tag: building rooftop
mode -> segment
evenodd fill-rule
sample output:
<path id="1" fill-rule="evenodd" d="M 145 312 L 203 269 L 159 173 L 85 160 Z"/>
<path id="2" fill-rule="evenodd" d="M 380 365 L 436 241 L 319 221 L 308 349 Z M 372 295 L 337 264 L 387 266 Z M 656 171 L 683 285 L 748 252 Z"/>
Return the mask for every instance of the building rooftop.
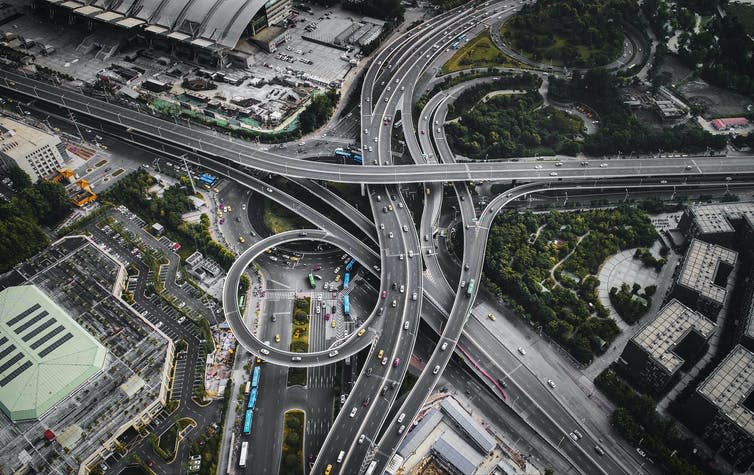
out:
<path id="1" fill-rule="evenodd" d="M 441 408 L 450 419 L 461 428 L 478 447 L 486 454 L 490 454 L 496 445 L 496 440 L 479 423 L 472 419 L 469 413 L 452 397 L 446 397 L 441 403 Z"/>
<path id="2" fill-rule="evenodd" d="M 754 386 L 754 354 L 739 344 L 728 355 L 723 361 L 706 379 L 698 388 L 697 392 L 707 399 L 734 423 L 750 435 L 754 437 L 754 412 L 745 404 Z"/>
<path id="3" fill-rule="evenodd" d="M 451 431 L 446 431 L 435 443 L 432 449 L 439 457 L 452 465 L 457 470 L 464 475 L 472 475 L 483 460 L 483 456 L 479 453 L 460 437 L 455 433 Z"/>
<path id="4" fill-rule="evenodd" d="M 405 437 L 397 453 L 406 458 L 414 453 L 422 443 L 442 420 L 443 416 L 441 412 L 434 407 L 430 412 L 426 414 L 412 430 Z"/>
<path id="5" fill-rule="evenodd" d="M 68 397 L 75 389 L 102 369 L 108 352 L 103 346 L 72 319 L 70 315 L 33 284 L 8 288 L 0 292 L 0 409 L 13 421 L 36 419 L 62 400 Z"/>
<path id="6" fill-rule="evenodd" d="M 721 204 L 715 204 L 691 206 L 689 209 L 696 225 L 701 234 L 732 233 L 734 229 L 729 220 L 734 220 L 741 219 L 745 216 L 754 217 L 754 203 L 723 203 Z"/>
<path id="7" fill-rule="evenodd" d="M 684 360 L 674 352 L 675 347 L 692 331 L 699 333 L 706 341 L 716 329 L 716 325 L 701 314 L 687 307 L 677 300 L 673 299 L 659 310 L 656 318 L 647 324 L 632 338 L 633 342 L 648 353 L 650 357 L 665 368 L 669 373 L 673 373 L 684 364 Z"/>
<path id="8" fill-rule="evenodd" d="M 718 245 L 707 243 L 694 238 L 689 247 L 682 265 L 682 268 L 677 280 L 678 284 L 695 291 L 707 299 L 723 304 L 725 300 L 727 291 L 725 284 L 720 285 L 714 281 L 721 263 L 733 266 L 737 259 L 737 252 L 731 250 Z"/>
<path id="9" fill-rule="evenodd" d="M 24 157 L 33 152 L 46 145 L 51 145 L 53 146 L 59 142 L 58 137 L 24 123 L 13 120 L 7 117 L 0 117 L 0 150 L 10 156 L 14 156 Z"/>

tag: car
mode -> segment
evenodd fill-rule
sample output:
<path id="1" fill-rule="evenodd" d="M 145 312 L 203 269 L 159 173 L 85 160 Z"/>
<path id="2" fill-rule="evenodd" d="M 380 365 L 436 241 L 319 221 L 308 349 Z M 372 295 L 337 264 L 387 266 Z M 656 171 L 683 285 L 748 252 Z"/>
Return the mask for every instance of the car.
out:
<path id="1" fill-rule="evenodd" d="M 691 170 L 692 168 L 692 166 L 690 165 L 686 165 L 685 169 L 687 170 Z"/>
<path id="2" fill-rule="evenodd" d="M 495 315 L 491 313 L 490 314 L 489 312 L 487 316 L 489 320 L 490 318 L 490 320 L 495 321 L 496 319 Z"/>
<path id="3" fill-rule="evenodd" d="M 574 430 L 573 432 L 579 439 L 583 438 L 582 432 L 581 434 L 579 430 Z"/>
<path id="4" fill-rule="evenodd" d="M 393 299 L 391 305 L 393 308 L 397 307 L 397 300 Z"/>
<path id="5" fill-rule="evenodd" d="M 500 378 L 498 378 L 497 381 L 500 386 L 504 388 L 508 387 L 504 379 Z"/>
<path id="6" fill-rule="evenodd" d="M 270 353 L 268 349 L 264 348 L 262 348 L 261 350 L 260 348 L 260 353 L 264 354 L 265 355 L 269 355 Z"/>
<path id="7" fill-rule="evenodd" d="M 438 365 L 436 365 L 433 370 L 433 374 L 435 375 L 438 374 L 439 370 L 440 370 L 440 366 Z"/>
<path id="8" fill-rule="evenodd" d="M 307 232 L 300 232 L 299 235 L 299 237 L 305 237 L 307 236 Z"/>
<path id="9" fill-rule="evenodd" d="M 242 204 L 242 210 L 246 210 L 246 204 Z"/>
<path id="10" fill-rule="evenodd" d="M 403 225 L 402 228 L 403 232 L 408 232 L 408 228 L 407 225 Z"/>
<path id="11" fill-rule="evenodd" d="M 601 168 L 605 168 L 609 166 L 608 165 L 607 163 L 601 163 L 600 166 Z"/>
<path id="12" fill-rule="evenodd" d="M 424 242 L 429 241 L 429 235 L 425 234 L 424 237 L 424 241 L 426 241 Z"/>
<path id="13" fill-rule="evenodd" d="M 225 218 L 221 218 L 219 221 L 219 224 L 222 225 L 225 223 Z"/>
<path id="14" fill-rule="evenodd" d="M 387 207 L 389 211 L 393 211 L 393 207 L 392 204 L 389 203 L 387 206 Z"/>
<path id="15" fill-rule="evenodd" d="M 333 329 L 336 328 L 336 320 L 334 319 L 332 319 L 331 324 L 331 326 Z"/>
<path id="16" fill-rule="evenodd" d="M 466 284 L 466 281 L 464 280 L 463 279 L 460 283 L 460 287 L 463 288 L 465 288 Z"/>
<path id="17" fill-rule="evenodd" d="M 333 357 L 337 355 L 338 355 L 338 350 L 331 350 L 333 351 L 329 352 L 328 356 L 332 358 Z"/>
<path id="18" fill-rule="evenodd" d="M 377 314 L 378 315 L 382 315 L 384 311 L 384 307 L 379 307 Z"/>
<path id="19" fill-rule="evenodd" d="M 395 358 L 392 365 L 395 368 L 397 368 L 400 364 L 401 361 L 400 358 Z"/>
<path id="20" fill-rule="evenodd" d="M 299 356 L 292 356 L 291 359 L 291 361 L 300 361 L 303 359 Z"/>
<path id="21" fill-rule="evenodd" d="M 381 362 L 381 363 L 384 367 L 387 363 L 388 361 L 388 358 L 386 357 L 384 357 Z"/>
<path id="22" fill-rule="evenodd" d="M 393 282 L 392 284 L 392 288 L 393 290 L 397 290 L 398 286 L 397 282 Z"/>
<path id="23" fill-rule="evenodd" d="M 544 166 L 538 164 L 533 167 L 536 169 L 542 169 L 543 167 Z"/>
<path id="24" fill-rule="evenodd" d="M 556 168 L 557 167 L 559 167 L 563 166 L 563 163 L 562 162 L 559 162 L 555 163 Z"/>
<path id="25" fill-rule="evenodd" d="M 441 345 L 441 348 L 440 346 L 441 351 L 445 351 L 447 348 L 448 344 L 449 343 L 445 342 Z"/>
<path id="26" fill-rule="evenodd" d="M 384 349 L 380 349 L 377 355 L 377 359 L 382 359 L 384 356 Z"/>
<path id="27" fill-rule="evenodd" d="M 421 135 L 425 135 L 425 132 L 426 131 L 422 130 L 420 131 Z"/>
<path id="28" fill-rule="evenodd" d="M 385 229 L 385 227 L 384 223 L 380 223 L 380 229 L 383 230 Z"/>
<path id="29" fill-rule="evenodd" d="M 406 414 L 405 413 L 401 413 L 398 418 L 397 421 L 399 424 L 402 423 L 405 418 Z"/>
<path id="30" fill-rule="evenodd" d="M 404 255 L 405 254 L 401 253 L 399 255 L 399 260 L 404 260 Z"/>
<path id="31" fill-rule="evenodd" d="M 367 407 L 368 406 L 370 402 L 370 398 L 368 397 L 362 401 L 362 405 L 363 407 Z"/>
<path id="32" fill-rule="evenodd" d="M 276 343 L 280 342 L 280 334 L 276 334 L 274 338 L 274 340 Z"/>
<path id="33" fill-rule="evenodd" d="M 417 292 L 413 292 L 412 295 L 412 300 L 415 301 L 418 299 L 418 295 Z"/>
<path id="34" fill-rule="evenodd" d="M 354 406 L 350 412 L 349 416 L 350 418 L 354 418 L 357 412 L 357 408 L 355 407 Z"/>
<path id="35" fill-rule="evenodd" d="M 410 323 L 409 321 L 405 321 L 403 326 L 404 330 L 408 330 L 409 329 Z"/>
<path id="36" fill-rule="evenodd" d="M 241 222 L 241 218 L 240 217 L 236 217 L 235 220 L 240 223 Z"/>
<path id="37" fill-rule="evenodd" d="M 552 389 L 556 388 L 556 384 L 550 379 L 549 380 L 548 378 L 547 383 Z"/>
<path id="38" fill-rule="evenodd" d="M 277 319 L 276 315 L 273 314 L 271 317 L 271 321 L 274 322 L 276 322 Z"/>
<path id="39" fill-rule="evenodd" d="M 403 433 L 405 429 L 405 425 L 401 425 L 398 430 L 398 434 L 402 434 Z"/>
<path id="40" fill-rule="evenodd" d="M 552 176 L 558 176 L 558 173 L 553 171 L 552 173 L 551 171 L 549 175 Z"/>
<path id="41" fill-rule="evenodd" d="M 368 377 L 371 376 L 373 372 L 373 368 L 368 368 L 366 372 L 366 376 Z"/>
<path id="42" fill-rule="evenodd" d="M 577 442 L 578 438 L 574 432 L 570 432 L 569 435 L 575 442 L 576 440 Z"/>
<path id="43" fill-rule="evenodd" d="M 383 290 L 381 294 L 381 299 L 385 299 L 387 296 L 387 290 Z"/>
<path id="44" fill-rule="evenodd" d="M 381 392 L 380 391 L 381 396 L 385 396 L 388 390 L 388 386 L 386 385 L 382 387 Z"/>
<path id="45" fill-rule="evenodd" d="M 243 236 L 239 236 L 238 241 L 239 239 L 239 243 L 244 243 L 245 241 L 244 237 Z"/>
<path id="46" fill-rule="evenodd" d="M 469 264 L 465 264 L 464 266 L 464 270 L 468 271 L 470 267 Z"/>
<path id="47" fill-rule="evenodd" d="M 366 436 L 364 435 L 366 434 L 361 434 L 357 441 L 359 443 L 357 444 L 362 444 L 364 441 Z"/>
<path id="48" fill-rule="evenodd" d="M 147 458 L 146 461 L 146 465 L 151 468 L 152 467 L 154 466 L 154 462 L 151 458 Z"/>
<path id="49" fill-rule="evenodd" d="M 517 349 L 518 353 L 522 355 L 526 355 L 526 351 L 521 347 L 518 347 Z"/>
<path id="50" fill-rule="evenodd" d="M 394 238 L 394 236 L 393 232 L 389 232 L 388 235 L 388 236 L 390 239 Z"/>
<path id="51" fill-rule="evenodd" d="M 732 177 L 728 176 L 726 176 L 725 179 L 725 181 L 732 181 Z"/>
<path id="52" fill-rule="evenodd" d="M 387 207 L 383 207 L 382 211 L 384 212 L 382 213 L 387 213 Z"/>
<path id="53" fill-rule="evenodd" d="M 661 179 L 660 184 L 667 184 L 667 180 L 662 180 Z"/>
<path id="54" fill-rule="evenodd" d="M 413 250 L 408 250 L 408 254 L 409 258 L 413 258 L 414 257 L 414 253 Z"/>
<path id="55" fill-rule="evenodd" d="M 406 286 L 402 285 L 400 287 L 400 293 L 404 293 L 405 289 L 405 287 Z"/>
<path id="56" fill-rule="evenodd" d="M 599 455 L 603 456 L 605 455 L 605 451 L 600 446 L 596 445 L 595 447 L 594 445 L 594 449 Z"/>
<path id="57" fill-rule="evenodd" d="M 646 457 L 646 452 L 640 448 L 639 449 L 637 446 L 636 451 L 641 457 Z"/>
<path id="58" fill-rule="evenodd" d="M 404 208 L 403 202 L 398 202 L 398 207 L 400 208 Z"/>

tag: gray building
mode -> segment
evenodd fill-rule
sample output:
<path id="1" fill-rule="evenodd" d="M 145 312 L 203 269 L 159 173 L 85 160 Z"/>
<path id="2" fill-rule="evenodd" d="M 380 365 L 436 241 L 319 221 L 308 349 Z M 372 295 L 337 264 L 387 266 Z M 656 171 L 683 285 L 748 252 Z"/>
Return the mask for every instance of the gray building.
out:
<path id="1" fill-rule="evenodd" d="M 660 309 L 655 319 L 645 325 L 628 341 L 618 362 L 629 370 L 629 374 L 634 375 L 637 382 L 654 391 L 662 391 L 674 379 L 685 363 L 696 361 L 705 351 L 707 342 L 716 330 L 716 325 L 701 314 L 688 308 L 677 300 L 673 299 Z"/>
<path id="2" fill-rule="evenodd" d="M 737 232 L 746 232 L 745 228 L 752 229 L 752 223 L 754 219 L 754 203 L 721 203 L 719 204 L 698 205 L 688 207 L 679 221 L 678 227 L 688 239 L 700 239 L 710 243 L 730 246 L 734 244 Z"/>
<path id="3" fill-rule="evenodd" d="M 473 419 L 470 415 L 454 398 L 449 397 L 442 400 L 441 409 L 454 424 L 461 433 L 468 437 L 471 441 L 484 455 L 488 455 L 492 452 L 496 445 L 496 440 L 488 433 L 486 429 Z"/>
<path id="4" fill-rule="evenodd" d="M 474 448 L 453 432 L 447 431 L 434 443 L 431 451 L 437 461 L 452 475 L 473 475 L 483 460 L 483 456 L 478 453 Z"/>
<path id="5" fill-rule="evenodd" d="M 738 344 L 723 361 L 704 381 L 697 389 L 688 408 L 702 432 L 703 438 L 739 470 L 746 471 L 754 467 L 754 391 L 754 353 Z"/>
<path id="6" fill-rule="evenodd" d="M 727 287 L 730 275 L 736 263 L 738 254 L 734 251 L 718 245 L 705 242 L 698 239 L 693 239 L 681 264 L 676 272 L 675 280 L 669 296 L 677 299 L 687 306 L 701 313 L 715 321 L 727 298 Z"/>

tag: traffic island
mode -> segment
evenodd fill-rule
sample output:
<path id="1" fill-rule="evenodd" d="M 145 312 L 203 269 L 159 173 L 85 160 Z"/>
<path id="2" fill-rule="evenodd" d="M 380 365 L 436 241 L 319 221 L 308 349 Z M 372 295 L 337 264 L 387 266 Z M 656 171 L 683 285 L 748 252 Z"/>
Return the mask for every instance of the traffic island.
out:
<path id="1" fill-rule="evenodd" d="M 282 475 L 304 475 L 303 436 L 303 432 L 305 425 L 305 413 L 301 410 L 291 410 L 286 412 L 284 416 L 283 433 L 283 441 L 279 473 Z"/>
<path id="2" fill-rule="evenodd" d="M 305 353 L 309 351 L 308 343 L 309 331 L 309 311 L 311 304 L 311 297 L 295 298 L 292 314 L 292 330 L 290 347 L 290 351 L 298 353 Z M 288 386 L 298 385 L 305 386 L 307 382 L 307 368 L 289 368 L 288 375 Z"/>

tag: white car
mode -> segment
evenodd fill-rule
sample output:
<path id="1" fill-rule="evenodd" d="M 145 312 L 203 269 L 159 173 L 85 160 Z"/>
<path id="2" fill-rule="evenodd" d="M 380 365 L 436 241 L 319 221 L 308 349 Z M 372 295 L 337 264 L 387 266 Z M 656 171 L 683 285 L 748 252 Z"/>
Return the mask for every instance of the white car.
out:
<path id="1" fill-rule="evenodd" d="M 607 163 L 601 163 L 600 166 L 601 168 L 605 168 L 609 166 L 608 165 Z"/>
<path id="2" fill-rule="evenodd" d="M 357 412 L 357 408 L 355 406 L 351 411 L 349 416 L 350 418 L 354 418 Z"/>
<path id="3" fill-rule="evenodd" d="M 544 167 L 541 165 L 535 165 L 535 167 L 533 168 L 537 169 L 541 169 Z"/>
<path id="4" fill-rule="evenodd" d="M 410 325 L 409 321 L 405 321 L 403 326 L 404 330 L 408 330 Z"/>
<path id="5" fill-rule="evenodd" d="M 549 380 L 548 378 L 547 383 L 552 389 L 556 388 L 556 384 L 550 379 Z"/>
<path id="6" fill-rule="evenodd" d="M 433 374 L 435 375 L 438 374 L 439 370 L 440 370 L 440 366 L 438 365 L 436 365 L 433 370 Z"/>
<path id="7" fill-rule="evenodd" d="M 365 434 L 361 434 L 359 438 L 358 439 L 358 444 L 362 444 L 364 442 L 365 438 Z"/>
<path id="8" fill-rule="evenodd" d="M 518 347 L 517 351 L 522 355 L 526 355 L 526 352 L 522 347 Z"/>
<path id="9" fill-rule="evenodd" d="M 558 173 L 553 171 L 552 173 L 551 171 L 549 175 L 552 176 L 557 176 L 558 174 Z"/>

